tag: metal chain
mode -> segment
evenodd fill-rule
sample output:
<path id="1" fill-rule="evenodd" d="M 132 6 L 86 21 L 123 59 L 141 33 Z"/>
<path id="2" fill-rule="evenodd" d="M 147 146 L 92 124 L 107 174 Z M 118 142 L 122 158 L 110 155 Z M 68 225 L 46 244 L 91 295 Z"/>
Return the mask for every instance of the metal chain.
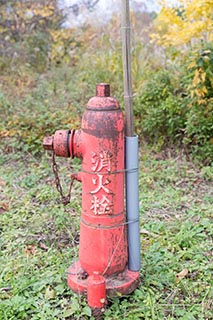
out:
<path id="1" fill-rule="evenodd" d="M 71 176 L 71 181 L 69 187 L 68 194 L 65 196 L 63 193 L 62 187 L 61 184 L 58 173 L 58 167 L 55 160 L 55 154 L 53 150 L 52 155 L 52 168 L 55 178 L 55 182 L 56 188 L 59 193 L 61 197 L 61 201 L 64 206 L 70 203 L 71 193 L 72 188 L 75 177 L 73 176 Z"/>

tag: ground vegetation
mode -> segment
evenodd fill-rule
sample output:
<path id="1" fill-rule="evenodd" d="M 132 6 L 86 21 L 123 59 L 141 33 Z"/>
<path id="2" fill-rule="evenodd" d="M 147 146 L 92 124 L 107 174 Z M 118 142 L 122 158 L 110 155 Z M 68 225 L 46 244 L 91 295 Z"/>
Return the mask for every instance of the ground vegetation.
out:
<path id="1" fill-rule="evenodd" d="M 0 8 L 0 190 L 0 320 L 20 319 L 24 320 L 89 319 L 93 317 L 84 297 L 77 296 L 68 289 L 66 282 L 66 271 L 73 260 L 77 259 L 78 254 L 81 187 L 78 183 L 74 184 L 70 204 L 65 207 L 61 204 L 56 190 L 51 165 L 51 155 L 42 148 L 42 138 L 58 129 L 79 128 L 82 114 L 89 98 L 94 96 L 96 82 L 110 82 L 112 95 L 118 98 L 123 109 L 123 90 L 120 29 L 120 16 L 115 14 L 107 25 L 94 26 L 91 22 L 77 28 L 63 29 L 64 17 L 54 1 L 1 1 Z M 212 183 L 213 125 L 213 60 L 212 31 L 212 0 L 195 1 L 181 1 L 179 8 L 171 9 L 165 5 L 159 15 L 146 13 L 132 12 L 132 69 L 135 130 L 140 139 L 139 180 L 141 251 L 142 268 L 139 287 L 131 296 L 110 298 L 103 319 L 207 320 L 212 318 L 212 250 L 213 246 L 212 205 L 213 192 Z M 75 172 L 80 168 L 79 160 L 57 159 L 63 189 L 68 188 L 70 171 Z M 190 27 L 190 33 L 183 32 Z"/>

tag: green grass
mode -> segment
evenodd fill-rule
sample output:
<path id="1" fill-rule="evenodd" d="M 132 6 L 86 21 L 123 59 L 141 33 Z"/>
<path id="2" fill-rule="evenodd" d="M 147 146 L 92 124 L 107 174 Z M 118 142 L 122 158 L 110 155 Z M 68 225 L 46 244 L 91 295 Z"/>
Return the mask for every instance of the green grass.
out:
<path id="1" fill-rule="evenodd" d="M 198 167 L 181 157 L 170 157 L 155 155 L 141 147 L 139 186 L 141 222 L 141 258 L 142 262 L 140 284 L 132 295 L 119 298 L 110 298 L 108 307 L 105 312 L 104 319 L 179 319 L 183 320 L 212 319 L 212 250 L 213 246 L 212 205 L 213 194 L 212 181 L 212 167 Z M 72 293 L 66 283 L 66 272 L 71 262 L 77 259 L 78 251 L 79 224 L 81 207 L 80 198 L 80 185 L 76 182 L 73 190 L 71 204 L 64 208 L 60 203 L 54 184 L 54 178 L 51 169 L 51 157 L 44 152 L 41 157 L 34 157 L 29 153 L 6 151 L 5 144 L 0 156 L 0 206 L 0 316 L 1 320 L 24 319 L 36 320 L 69 319 L 92 319 L 91 312 L 84 297 Z M 59 159 L 63 187 L 66 189 L 69 179 L 71 160 Z M 79 166 L 78 162 L 74 161 L 74 172 Z M 184 277 L 180 275 L 185 270 Z"/>

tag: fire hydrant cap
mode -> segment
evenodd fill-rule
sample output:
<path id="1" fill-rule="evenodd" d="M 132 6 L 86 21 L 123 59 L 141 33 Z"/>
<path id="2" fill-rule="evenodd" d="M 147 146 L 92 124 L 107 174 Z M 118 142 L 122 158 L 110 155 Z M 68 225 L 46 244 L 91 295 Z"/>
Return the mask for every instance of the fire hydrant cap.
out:
<path id="1" fill-rule="evenodd" d="M 107 111 L 116 110 L 120 108 L 118 101 L 115 98 L 111 97 L 110 96 L 110 85 L 106 83 L 101 83 L 96 85 L 96 96 L 91 98 L 88 103 L 86 108 L 87 110 L 102 111 Z"/>
<path id="2" fill-rule="evenodd" d="M 106 83 L 99 83 L 101 84 L 97 84 L 96 87 L 96 96 L 99 97 L 109 97 L 110 95 L 110 85 Z"/>
<path id="3" fill-rule="evenodd" d="M 54 135 L 53 146 L 55 154 L 55 155 L 63 157 L 68 157 L 70 156 L 69 145 L 69 140 L 70 130 L 57 130 Z"/>

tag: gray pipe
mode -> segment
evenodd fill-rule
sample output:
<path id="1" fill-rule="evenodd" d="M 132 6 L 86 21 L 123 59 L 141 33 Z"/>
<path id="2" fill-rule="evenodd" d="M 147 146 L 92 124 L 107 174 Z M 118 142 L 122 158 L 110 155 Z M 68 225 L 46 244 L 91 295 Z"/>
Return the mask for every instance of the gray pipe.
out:
<path id="1" fill-rule="evenodd" d="M 126 142 L 126 202 L 127 222 L 128 244 L 128 252 L 129 256 L 128 265 L 129 270 L 134 271 L 140 271 L 140 237 L 139 214 L 139 202 L 138 179 L 138 136 L 134 136 L 132 137 L 126 137 L 125 144 Z"/>

